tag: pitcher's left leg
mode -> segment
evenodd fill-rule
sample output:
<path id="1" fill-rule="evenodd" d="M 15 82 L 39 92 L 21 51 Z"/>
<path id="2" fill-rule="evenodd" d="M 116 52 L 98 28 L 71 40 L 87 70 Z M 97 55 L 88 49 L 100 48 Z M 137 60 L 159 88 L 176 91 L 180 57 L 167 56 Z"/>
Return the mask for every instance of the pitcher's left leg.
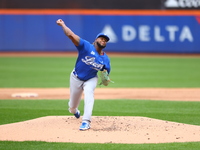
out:
<path id="1" fill-rule="evenodd" d="M 98 79 L 99 78 L 95 77 L 85 82 L 83 86 L 84 92 L 84 112 L 82 120 L 85 121 L 89 121 L 90 123 L 92 114 L 94 102 L 94 91 L 97 85 Z"/>

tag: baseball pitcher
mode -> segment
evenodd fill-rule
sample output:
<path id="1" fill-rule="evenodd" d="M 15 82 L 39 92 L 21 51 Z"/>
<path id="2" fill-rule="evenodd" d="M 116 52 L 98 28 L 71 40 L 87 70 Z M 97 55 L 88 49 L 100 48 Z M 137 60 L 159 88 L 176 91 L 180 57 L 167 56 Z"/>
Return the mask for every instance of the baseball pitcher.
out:
<path id="1" fill-rule="evenodd" d="M 61 19 L 59 19 L 55 22 L 60 26 L 61 26 L 66 36 L 73 42 L 76 47 L 78 51 L 78 56 L 73 70 L 70 75 L 70 91 L 69 108 L 69 112 L 73 114 L 76 118 L 80 118 L 80 112 L 78 109 L 83 92 L 84 94 L 84 111 L 82 119 L 82 123 L 79 129 L 82 130 L 86 130 L 90 129 L 91 118 L 93 109 L 94 101 L 94 91 L 97 85 L 98 80 L 98 76 L 97 75 L 98 71 L 101 71 L 101 77 L 102 81 L 101 84 L 104 84 L 106 87 L 110 81 L 109 76 L 109 75 L 111 68 L 110 64 L 110 60 L 106 53 L 102 50 L 106 47 L 107 42 L 109 41 L 109 37 L 105 34 L 103 33 L 99 33 L 92 44 L 76 35 L 70 28 L 66 26 L 65 22 Z"/>

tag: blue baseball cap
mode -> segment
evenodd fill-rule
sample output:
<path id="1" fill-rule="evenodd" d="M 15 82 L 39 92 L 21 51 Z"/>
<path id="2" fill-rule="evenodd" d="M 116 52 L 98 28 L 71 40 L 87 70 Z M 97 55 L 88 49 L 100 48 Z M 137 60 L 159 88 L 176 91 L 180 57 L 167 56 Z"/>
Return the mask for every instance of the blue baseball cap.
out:
<path id="1" fill-rule="evenodd" d="M 110 39 L 107 35 L 103 33 L 99 33 L 96 37 L 96 39 L 100 37 L 104 37 L 107 41 L 107 43 Z"/>

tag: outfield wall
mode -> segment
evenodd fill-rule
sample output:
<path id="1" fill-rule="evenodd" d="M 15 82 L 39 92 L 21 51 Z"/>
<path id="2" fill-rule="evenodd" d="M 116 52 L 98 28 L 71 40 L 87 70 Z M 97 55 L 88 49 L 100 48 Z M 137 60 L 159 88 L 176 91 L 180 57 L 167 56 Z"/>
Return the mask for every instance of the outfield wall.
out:
<path id="1" fill-rule="evenodd" d="M 117 10 L 43 10 L 6 10 L 0 9 L 0 51 L 74 51 L 76 50 L 74 46 L 71 42 L 64 34 L 61 27 L 57 26 L 56 21 L 57 19 L 62 18 L 66 23 L 76 34 L 92 43 L 99 32 L 105 32 L 111 39 L 106 49 L 111 52 L 147 52 L 154 53 L 152 52 L 161 53 L 200 53 L 200 11 L 153 11 Z"/>

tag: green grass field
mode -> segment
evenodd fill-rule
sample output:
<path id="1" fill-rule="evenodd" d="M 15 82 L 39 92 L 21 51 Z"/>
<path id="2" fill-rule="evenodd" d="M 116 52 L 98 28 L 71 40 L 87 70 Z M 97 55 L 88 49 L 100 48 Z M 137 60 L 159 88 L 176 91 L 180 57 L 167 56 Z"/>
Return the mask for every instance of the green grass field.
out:
<path id="1" fill-rule="evenodd" d="M 116 83 L 108 85 L 110 87 L 170 87 L 200 87 L 200 58 L 135 58 L 123 58 L 111 57 L 111 63 L 112 67 L 111 78 Z M 70 58 L 62 57 L 51 58 L 39 57 L 32 57 L 28 58 L 20 57 L 16 58 L 8 57 L 0 57 L 0 87 L 48 87 L 69 87 L 69 75 L 73 68 L 76 58 L 74 57 Z"/>
<path id="2" fill-rule="evenodd" d="M 200 58 L 169 58 L 165 57 L 159 58 L 146 58 L 142 57 L 132 58 L 127 58 L 111 57 L 112 71 L 110 76 L 115 83 L 108 86 L 115 88 L 122 87 L 149 87 L 186 88 L 200 88 Z M 75 61 L 75 57 L 32 57 L 28 58 L 20 57 L 0 57 L 0 88 L 19 87 L 19 88 L 26 87 L 39 87 L 43 88 L 60 87 L 69 87 L 69 75 L 74 66 Z M 200 125 L 200 102 L 183 102 L 161 101 L 137 100 L 105 100 L 107 101 L 96 100 L 94 108 L 93 115 L 98 116 L 139 116 L 148 117 L 165 120 L 196 125 Z M 145 150 L 197 150 L 200 146 L 200 142 L 176 143 L 154 144 L 92 144 L 62 143 L 58 143 L 38 142 L 34 141 L 28 142 L 22 142 L 0 141 L 0 149 L 5 150 L 18 149 L 22 150 L 33 149 L 47 149 L 49 150 L 54 149 L 65 150 L 63 149 L 90 150 L 98 149 L 117 150 L 123 150 L 134 149 Z M 56 116 L 63 115 L 70 115 L 67 110 L 67 101 L 61 100 L 8 100 L 0 100 L 0 124 L 4 124 L 22 121 L 35 118 L 52 115 Z M 80 106 L 80 110 L 83 111 L 83 100 Z"/>

